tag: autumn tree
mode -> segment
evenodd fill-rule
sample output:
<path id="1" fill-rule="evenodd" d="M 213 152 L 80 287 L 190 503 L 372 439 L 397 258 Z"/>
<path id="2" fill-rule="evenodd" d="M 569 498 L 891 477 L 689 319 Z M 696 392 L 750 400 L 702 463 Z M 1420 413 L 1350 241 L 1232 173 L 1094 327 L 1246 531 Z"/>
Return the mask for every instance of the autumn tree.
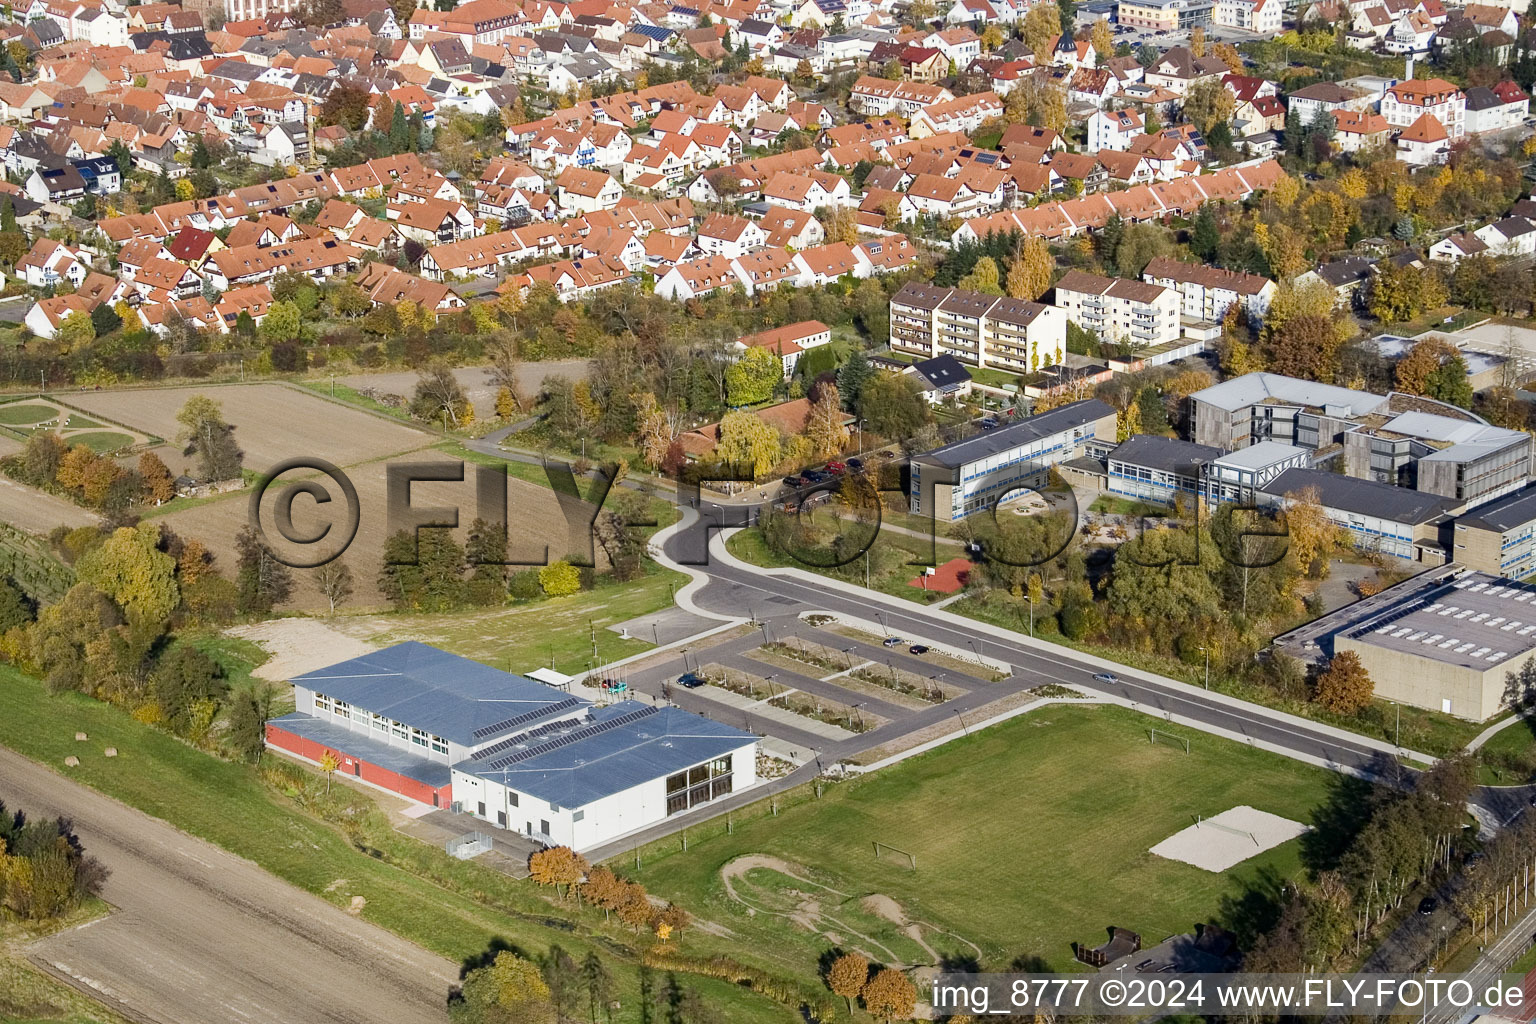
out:
<path id="1" fill-rule="evenodd" d="M 101 543 L 82 556 L 76 566 L 76 575 L 79 581 L 93 586 L 112 599 L 134 623 L 159 624 L 167 621 L 181 599 L 175 575 L 175 559 L 159 550 L 160 528 L 151 521 L 134 526 L 116 529 Z"/>
<path id="2" fill-rule="evenodd" d="M 990 295 L 1001 296 L 1003 292 L 1000 284 L 999 269 L 995 260 L 989 256 L 983 256 L 976 262 L 971 271 L 956 282 L 959 288 Z"/>
<path id="3" fill-rule="evenodd" d="M 914 1015 L 916 1004 L 916 988 L 903 972 L 885 967 L 866 983 L 861 994 L 866 1008 L 872 1015 L 883 1020 L 888 1024 L 895 1019 L 909 1019 Z"/>
<path id="4" fill-rule="evenodd" d="M 1232 74 L 1242 74 L 1244 67 L 1242 56 L 1231 43 L 1219 42 L 1212 49 L 1212 55 L 1223 62 Z"/>
<path id="5" fill-rule="evenodd" d="M 1036 235 L 1028 238 L 1019 246 L 1009 267 L 1006 282 L 1008 295 L 1014 298 L 1035 301 L 1049 289 L 1055 261 L 1048 244 L 1043 237 Z"/>
<path id="6" fill-rule="evenodd" d="M 1369 283 L 1366 302 L 1371 315 L 1386 324 L 1413 320 L 1426 311 L 1444 305 L 1449 296 L 1445 281 L 1437 270 L 1400 266 L 1389 260 L 1383 260 L 1378 266 L 1376 274 Z"/>
<path id="7" fill-rule="evenodd" d="M 590 865 L 586 859 L 568 847 L 556 846 L 537 851 L 529 856 L 530 877 L 538 884 L 554 886 L 563 895 L 575 896 L 578 884 L 588 872 Z"/>
<path id="8" fill-rule="evenodd" d="M 733 364 L 726 368 L 725 377 L 728 403 L 733 406 L 753 405 L 768 401 L 783 378 L 783 366 L 781 357 L 764 346 L 749 347 Z"/>
<path id="9" fill-rule="evenodd" d="M 515 1021 L 519 1024 L 555 1024 L 558 1017 L 549 986 L 539 965 L 505 949 L 487 966 L 471 971 L 465 976 L 458 999 L 449 1004 L 449 1017 L 453 1024 L 489 1024 Z"/>
<path id="10" fill-rule="evenodd" d="M 511 420 L 517 411 L 517 403 L 510 388 L 503 386 L 498 388 L 495 398 L 494 407 L 498 419 L 505 421 Z"/>
<path id="11" fill-rule="evenodd" d="M 88 343 L 96 337 L 96 327 L 89 313 L 83 310 L 77 310 L 70 313 L 61 320 L 57 329 L 56 338 L 65 348 L 73 348 Z"/>
<path id="12" fill-rule="evenodd" d="M 1315 685 L 1315 699 L 1324 709 L 1337 714 L 1355 714 L 1369 706 L 1374 694 L 1374 685 L 1356 653 L 1352 651 L 1341 651 L 1334 656 L 1323 671 L 1318 674 Z"/>
<path id="13" fill-rule="evenodd" d="M 336 753 L 326 749 L 321 755 L 318 762 L 319 769 L 325 775 L 326 783 L 326 793 L 330 792 L 331 779 L 340 766 L 340 762 Z"/>
<path id="14" fill-rule="evenodd" d="M 174 477 L 159 456 L 153 452 L 143 452 L 138 461 L 138 472 L 144 484 L 145 490 L 151 500 L 158 506 L 175 497 L 176 491 Z"/>
<path id="15" fill-rule="evenodd" d="M 538 569 L 538 577 L 540 586 L 545 595 L 552 597 L 568 596 L 577 593 L 581 587 L 581 580 L 579 570 L 567 560 L 562 559 Z"/>
<path id="16" fill-rule="evenodd" d="M 176 416 L 181 429 L 177 439 L 187 444 L 183 454 L 197 459 L 199 476 L 202 480 L 215 482 L 237 478 L 240 474 L 244 454 L 234 440 L 234 427 L 223 420 L 221 403 L 202 395 L 190 397 Z"/>
<path id="17" fill-rule="evenodd" d="M 1305 574 L 1311 575 L 1311 566 L 1320 562 L 1326 569 L 1326 560 L 1338 536 L 1338 528 L 1328 517 L 1316 488 L 1306 488 L 1284 494 L 1285 525 L 1290 541 L 1290 551 L 1299 569 Z"/>
<path id="18" fill-rule="evenodd" d="M 1441 335 L 1433 335 L 1419 341 L 1400 358 L 1394 370 L 1395 390 L 1412 395 L 1428 395 L 1430 375 L 1439 368 L 1442 362 L 1457 350 Z"/>
<path id="19" fill-rule="evenodd" d="M 1101 17 L 1094 22 L 1090 34 L 1090 43 L 1101 65 L 1106 63 L 1113 55 L 1115 47 L 1114 34 L 1107 18 Z"/>
<path id="20" fill-rule="evenodd" d="M 1034 4 L 1025 17 L 1022 27 L 1022 39 L 1039 64 L 1049 64 L 1050 48 L 1054 40 L 1061 34 L 1060 9 L 1055 3 Z"/>
<path id="21" fill-rule="evenodd" d="M 826 980 L 830 989 L 834 994 L 844 997 L 851 1014 L 853 1000 L 861 995 L 866 984 L 869 980 L 870 963 L 865 957 L 855 952 L 849 952 L 838 956 L 827 969 Z"/>
<path id="22" fill-rule="evenodd" d="M 1192 31 L 1190 39 L 1190 50 L 1192 55 L 1197 58 L 1203 58 L 1206 54 L 1206 34 L 1203 26 L 1196 25 Z"/>
<path id="23" fill-rule="evenodd" d="M 1184 100 L 1183 110 L 1186 119 L 1207 134 L 1218 124 L 1228 122 L 1235 111 L 1235 99 L 1233 94 L 1220 79 L 1212 77 L 1199 80 L 1189 87 Z"/>
<path id="24" fill-rule="evenodd" d="M 769 474 L 780 459 L 781 444 L 778 432 L 770 425 L 749 412 L 737 411 L 728 414 L 720 421 L 719 438 L 714 454 L 720 461 L 750 466 L 754 477 L 759 479 Z"/>
<path id="25" fill-rule="evenodd" d="M 811 443 L 813 455 L 818 459 L 827 459 L 841 452 L 848 442 L 848 431 L 843 422 L 844 415 L 839 392 L 835 384 L 828 382 L 817 386 L 806 418 L 804 434 Z"/>
<path id="26" fill-rule="evenodd" d="M 640 392 L 632 396 L 636 426 L 636 435 L 644 461 L 654 469 L 660 467 L 665 460 L 668 451 L 680 432 L 681 423 L 675 409 L 663 409 L 652 392 Z"/>

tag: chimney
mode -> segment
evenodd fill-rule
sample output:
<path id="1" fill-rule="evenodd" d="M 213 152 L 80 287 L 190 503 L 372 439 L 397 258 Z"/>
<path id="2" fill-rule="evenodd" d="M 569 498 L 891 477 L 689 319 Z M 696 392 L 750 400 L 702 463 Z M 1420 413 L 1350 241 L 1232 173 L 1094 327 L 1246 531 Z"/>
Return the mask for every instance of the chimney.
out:
<path id="1" fill-rule="evenodd" d="M 1411 53 L 1406 57 L 1405 81 L 1412 81 L 1414 77 L 1414 70 L 1415 58 Z"/>

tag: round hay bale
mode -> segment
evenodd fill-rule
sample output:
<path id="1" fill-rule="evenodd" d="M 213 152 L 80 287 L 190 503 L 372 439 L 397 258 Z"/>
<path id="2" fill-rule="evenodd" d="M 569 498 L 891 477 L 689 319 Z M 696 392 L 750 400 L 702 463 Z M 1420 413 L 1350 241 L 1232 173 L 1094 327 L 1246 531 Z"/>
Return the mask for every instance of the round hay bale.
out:
<path id="1" fill-rule="evenodd" d="M 107 747 L 104 751 L 104 756 L 109 758 L 117 756 L 117 749 L 114 747 Z"/>
<path id="2" fill-rule="evenodd" d="M 79 767 L 80 761 L 78 757 L 72 755 L 65 758 L 64 763 L 66 767 Z"/>
<path id="3" fill-rule="evenodd" d="M 84 732 L 75 732 L 75 740 L 78 742 L 82 742 L 88 740 L 88 735 Z"/>

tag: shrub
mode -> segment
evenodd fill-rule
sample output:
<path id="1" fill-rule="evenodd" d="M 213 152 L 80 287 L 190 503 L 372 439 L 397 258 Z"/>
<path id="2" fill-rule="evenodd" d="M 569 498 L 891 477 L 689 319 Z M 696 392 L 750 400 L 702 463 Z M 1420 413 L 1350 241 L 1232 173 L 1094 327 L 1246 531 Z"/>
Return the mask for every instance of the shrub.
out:
<path id="1" fill-rule="evenodd" d="M 582 588 L 581 575 L 576 567 L 562 559 L 538 570 L 538 581 L 543 592 L 549 596 L 564 596 L 576 593 Z"/>

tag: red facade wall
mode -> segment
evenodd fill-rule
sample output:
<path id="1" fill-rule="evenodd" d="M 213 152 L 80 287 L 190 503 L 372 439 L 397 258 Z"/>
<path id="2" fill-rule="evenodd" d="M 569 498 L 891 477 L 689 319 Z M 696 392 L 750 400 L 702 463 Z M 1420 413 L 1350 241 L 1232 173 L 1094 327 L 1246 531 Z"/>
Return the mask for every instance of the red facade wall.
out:
<path id="1" fill-rule="evenodd" d="M 421 803 L 446 808 L 452 803 L 451 784 L 434 787 L 372 764 L 340 750 L 335 750 L 269 723 L 266 727 L 266 740 L 269 745 L 316 763 L 327 750 L 335 755 L 340 765 L 338 773 L 356 777 L 375 786 Z"/>

